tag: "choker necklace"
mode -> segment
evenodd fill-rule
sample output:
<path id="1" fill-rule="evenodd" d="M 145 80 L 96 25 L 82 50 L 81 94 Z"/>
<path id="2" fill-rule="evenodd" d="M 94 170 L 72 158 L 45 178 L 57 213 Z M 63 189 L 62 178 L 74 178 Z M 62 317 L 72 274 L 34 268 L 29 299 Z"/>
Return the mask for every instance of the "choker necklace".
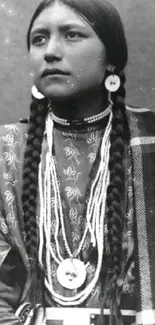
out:
<path id="1" fill-rule="evenodd" d="M 88 124 L 91 124 L 96 122 L 99 121 L 105 117 L 111 112 L 112 106 L 112 102 L 110 101 L 109 105 L 106 109 L 99 113 L 92 116 L 81 119 L 74 120 L 70 120 L 57 117 L 52 111 L 51 114 L 51 115 L 54 122 L 61 125 L 66 126 L 72 126 L 70 125 L 80 126 Z"/>
<path id="2" fill-rule="evenodd" d="M 44 153 L 42 153 L 41 160 L 39 167 L 39 184 L 40 206 L 39 235 L 39 248 L 38 257 L 41 268 L 46 269 L 45 284 L 48 291 L 56 302 L 63 306 L 75 306 L 79 305 L 85 301 L 91 293 L 98 281 L 102 265 L 104 246 L 104 222 L 106 206 L 107 188 L 109 184 L 110 176 L 109 170 L 110 144 L 110 136 L 112 124 L 112 119 L 113 115 L 111 110 L 106 128 L 102 139 L 100 153 L 100 163 L 95 177 L 91 185 L 89 198 L 86 210 L 86 226 L 82 238 L 76 251 L 72 252 L 69 246 L 66 234 L 63 210 L 55 163 L 55 160 L 52 153 L 53 143 L 53 114 L 49 111 L 46 122 L 45 134 L 47 139 L 47 151 L 44 158 Z M 75 290 L 83 286 L 86 280 L 87 274 L 87 269 L 89 262 L 86 264 L 80 260 L 80 254 L 84 246 L 85 238 L 90 233 L 92 246 L 97 248 L 97 263 L 95 272 L 93 278 L 90 283 L 83 287 L 76 295 L 67 297 L 60 294 L 54 289 L 52 275 L 52 261 L 54 260 L 57 265 L 57 280 L 61 286 L 70 290 Z M 54 248 L 51 239 L 52 219 L 51 196 L 51 184 L 54 192 L 54 209 L 55 219 L 54 242 L 55 246 Z M 63 241 L 68 257 L 65 259 L 61 256 L 59 240 L 59 230 L 61 227 Z M 45 172 L 43 166 L 43 161 L 45 161 Z"/>

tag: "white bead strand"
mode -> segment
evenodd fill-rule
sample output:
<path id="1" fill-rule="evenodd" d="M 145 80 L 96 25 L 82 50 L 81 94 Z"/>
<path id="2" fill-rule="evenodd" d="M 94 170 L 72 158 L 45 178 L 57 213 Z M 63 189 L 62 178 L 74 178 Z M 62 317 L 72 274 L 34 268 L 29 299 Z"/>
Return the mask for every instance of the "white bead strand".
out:
<path id="1" fill-rule="evenodd" d="M 55 164 L 52 154 L 53 138 L 53 123 L 52 119 L 53 115 L 51 112 L 48 116 L 46 126 L 46 132 L 48 148 L 46 155 L 46 167 L 43 175 L 42 164 L 39 165 L 39 182 L 40 204 L 40 213 L 39 234 L 40 238 L 39 253 L 39 262 L 43 268 L 43 255 L 44 235 L 45 237 L 46 256 L 45 265 L 47 272 L 47 276 L 45 280 L 45 284 L 53 299 L 63 306 L 74 306 L 79 305 L 86 300 L 91 293 L 97 282 L 99 277 L 102 265 L 104 246 L 104 230 L 103 232 L 106 203 L 106 194 L 110 176 L 108 167 L 109 163 L 110 140 L 110 136 L 112 121 L 112 112 L 111 110 L 108 123 L 101 143 L 100 156 L 101 160 L 94 180 L 91 186 L 90 195 L 88 202 L 86 213 L 86 220 L 87 222 L 85 230 L 76 252 L 71 252 L 67 239 L 65 229 L 63 211 L 57 176 Z M 97 246 L 98 255 L 98 259 L 96 268 L 93 279 L 91 281 L 81 292 L 72 297 L 66 297 L 57 293 L 53 287 L 51 269 L 52 258 L 59 266 L 64 260 L 60 253 L 58 234 L 58 230 L 61 223 L 62 234 L 66 251 L 70 259 L 78 257 L 82 249 L 88 232 L 90 232 L 92 244 Z M 52 218 L 51 209 L 51 185 L 53 186 L 54 198 L 54 210 L 56 222 L 55 234 L 54 237 L 56 249 L 56 253 L 55 253 L 51 243 L 51 222 Z"/>

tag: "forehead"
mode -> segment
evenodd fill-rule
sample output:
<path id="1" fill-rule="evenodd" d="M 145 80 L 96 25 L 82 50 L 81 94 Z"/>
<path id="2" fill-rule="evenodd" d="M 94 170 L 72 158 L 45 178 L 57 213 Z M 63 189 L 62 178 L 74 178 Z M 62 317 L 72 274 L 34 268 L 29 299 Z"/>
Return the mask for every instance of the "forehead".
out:
<path id="1" fill-rule="evenodd" d="M 65 24 L 77 25 L 92 30 L 92 28 L 89 22 L 79 14 L 72 8 L 60 2 L 56 2 L 45 9 L 44 9 L 36 19 L 33 24 L 31 32 L 32 32 L 37 28 L 39 28 L 43 26 L 48 26 L 52 25 L 55 26 Z"/>

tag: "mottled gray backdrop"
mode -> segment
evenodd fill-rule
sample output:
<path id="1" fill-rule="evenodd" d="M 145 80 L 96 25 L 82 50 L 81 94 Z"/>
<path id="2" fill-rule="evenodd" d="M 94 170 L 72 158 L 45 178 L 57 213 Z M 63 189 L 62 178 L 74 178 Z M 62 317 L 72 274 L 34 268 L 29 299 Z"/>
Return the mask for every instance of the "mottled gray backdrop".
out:
<path id="1" fill-rule="evenodd" d="M 35 8 L 40 1 L 36 0 L 0 0 L 0 20 L 1 24 L 0 33 L 0 42 L 1 46 L 0 55 L 0 69 L 1 73 L 0 92 L 0 124 L 17 121 L 21 117 L 25 117 L 29 114 L 30 92 L 32 80 L 31 72 L 29 68 L 27 53 L 25 42 L 26 37 L 26 33 L 30 18 Z M 128 103 L 137 106 L 149 107 L 150 109 L 155 110 L 155 68 L 154 64 L 155 58 L 155 0 L 110 0 L 115 4 L 119 10 L 125 25 L 126 33 L 128 41 L 129 51 L 129 61 L 127 69 L 127 99 Z"/>

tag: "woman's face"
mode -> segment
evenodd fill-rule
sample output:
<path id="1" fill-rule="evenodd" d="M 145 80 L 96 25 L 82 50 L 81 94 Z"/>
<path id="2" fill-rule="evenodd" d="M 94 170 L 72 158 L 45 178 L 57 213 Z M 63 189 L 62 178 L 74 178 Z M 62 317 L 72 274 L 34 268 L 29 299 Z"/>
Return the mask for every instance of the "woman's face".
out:
<path id="1" fill-rule="evenodd" d="M 30 63 L 33 75 L 34 83 L 42 93 L 46 96 L 54 99 L 59 98 L 59 99 L 73 96 L 84 93 L 90 93 L 94 90 L 98 90 L 101 86 L 104 76 L 106 68 L 106 52 L 103 44 L 87 21 L 78 15 L 74 10 L 60 2 L 56 2 L 41 13 L 34 22 L 30 35 Z"/>

